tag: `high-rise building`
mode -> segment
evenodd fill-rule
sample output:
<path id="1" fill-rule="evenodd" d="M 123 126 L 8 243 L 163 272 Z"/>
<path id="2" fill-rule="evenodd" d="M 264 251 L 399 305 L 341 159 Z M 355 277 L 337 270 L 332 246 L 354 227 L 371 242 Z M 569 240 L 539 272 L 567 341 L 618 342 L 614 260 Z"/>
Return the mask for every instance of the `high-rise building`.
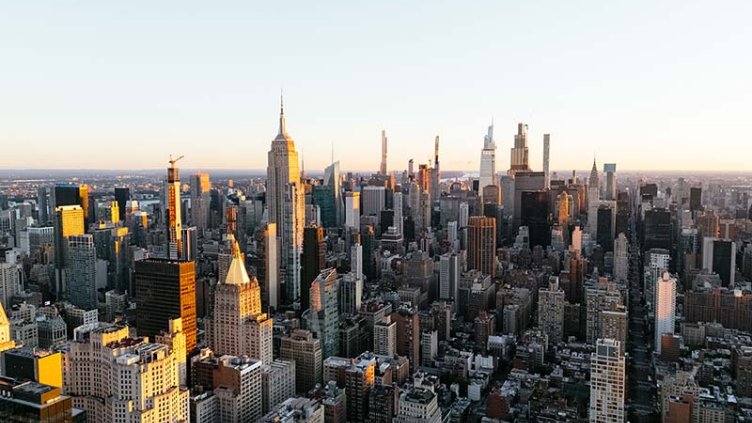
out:
<path id="1" fill-rule="evenodd" d="M 215 421 L 233 423 L 254 422 L 263 415 L 262 377 L 263 365 L 261 361 L 246 357 L 237 357 L 228 355 L 220 356 L 209 354 L 194 357 L 192 365 L 192 383 L 202 386 L 204 390 L 211 391 L 216 399 L 214 405 L 216 417 Z"/>
<path id="2" fill-rule="evenodd" d="M 181 182 L 180 181 L 179 170 L 174 164 L 182 158 L 182 156 L 173 160 L 171 157 L 169 161 L 170 166 L 167 170 L 167 175 L 164 198 L 165 219 L 167 234 L 167 247 L 168 251 L 167 258 L 174 260 L 179 260 L 183 255 L 182 222 Z"/>
<path id="3" fill-rule="evenodd" d="M 186 337 L 186 349 L 190 352 L 197 346 L 195 262 L 191 261 L 184 262 L 167 259 L 151 258 L 135 262 L 136 320 L 137 329 L 140 336 L 148 336 L 151 340 L 162 331 L 169 331 L 169 321 L 177 317 L 182 319 L 183 330 Z"/>
<path id="4" fill-rule="evenodd" d="M 84 184 L 79 185 L 71 184 L 59 184 L 54 187 L 53 194 L 53 208 L 56 209 L 62 206 L 72 206 L 76 205 L 80 206 L 83 211 L 84 221 L 84 228 L 88 228 L 89 220 L 89 187 Z"/>
<path id="5" fill-rule="evenodd" d="M 379 222 L 381 211 L 385 210 L 386 206 L 386 189 L 382 186 L 370 186 L 364 186 L 361 192 L 362 206 L 362 215 L 367 216 L 375 216 L 377 222 Z"/>
<path id="6" fill-rule="evenodd" d="M 67 237 L 66 256 L 67 293 L 69 301 L 74 305 L 82 309 L 87 310 L 96 309 L 98 305 L 97 296 L 97 285 L 96 265 L 97 259 L 93 236 L 89 234 L 82 235 L 74 235 Z"/>
<path id="7" fill-rule="evenodd" d="M 129 327 L 97 322 L 77 328 L 65 354 L 64 390 L 73 400 L 73 406 L 85 410 L 89 421 L 104 422 L 150 422 L 167 420 L 184 421 L 189 420 L 189 391 L 179 385 L 179 369 L 177 351 L 163 344 L 145 342 L 145 338 L 128 338 Z"/>
<path id="8" fill-rule="evenodd" d="M 520 205 L 521 217 L 520 225 L 528 227 L 529 231 L 529 239 L 530 247 L 539 246 L 546 248 L 551 243 L 551 227 L 549 223 L 549 195 L 547 191 L 542 190 L 538 191 L 525 191 L 521 193 L 521 201 Z"/>
<path id="9" fill-rule="evenodd" d="M 276 360 L 269 364 L 265 364 L 262 370 L 262 387 L 263 409 L 266 414 L 287 399 L 295 396 L 295 363 L 291 361 L 280 360 Z"/>
<path id="10" fill-rule="evenodd" d="M 387 175 L 387 150 L 388 144 L 387 146 L 388 141 L 386 135 L 385 130 L 382 130 L 381 135 L 381 152 L 380 175 Z"/>
<path id="11" fill-rule="evenodd" d="M 596 234 L 597 228 L 597 211 L 600 204 L 600 192 L 599 177 L 595 158 L 588 181 L 587 190 L 588 217 L 586 231 L 592 235 Z"/>
<path id="12" fill-rule="evenodd" d="M 46 385 L 63 388 L 63 380 L 62 353 L 43 349 L 17 348 L 3 352 L 3 376 L 24 380 L 29 380 Z"/>
<path id="13" fill-rule="evenodd" d="M 114 192 L 115 198 L 118 205 L 119 219 L 121 222 L 125 221 L 126 213 L 126 206 L 128 202 L 131 199 L 130 194 L 130 189 L 127 187 L 115 187 Z"/>
<path id="14" fill-rule="evenodd" d="M 16 294 L 23 291 L 22 276 L 23 268 L 21 265 L 9 263 L 0 263 L 0 305 L 1 305 L 7 308 L 11 306 L 11 300 Z"/>
<path id="15" fill-rule="evenodd" d="M 624 283 L 628 282 L 629 270 L 629 244 L 625 234 L 620 232 L 614 243 L 614 266 L 613 274 L 614 278 L 617 282 Z"/>
<path id="16" fill-rule="evenodd" d="M 601 325 L 600 332 L 601 337 L 612 339 L 619 341 L 622 347 L 626 347 L 628 325 L 627 310 L 625 306 L 619 305 L 610 310 L 605 310 L 601 312 L 600 325 Z"/>
<path id="17" fill-rule="evenodd" d="M 339 161 L 335 161 L 324 169 L 324 186 L 328 187 L 332 194 L 332 200 L 334 204 L 335 215 L 333 221 L 328 222 L 324 217 L 322 212 L 322 219 L 325 227 L 341 226 L 344 221 L 344 213 L 341 192 L 341 186 L 340 165 Z M 331 224 L 330 226 L 327 226 L 327 222 Z"/>
<path id="18" fill-rule="evenodd" d="M 300 299 L 301 310 L 307 310 L 310 306 L 310 295 L 309 291 L 312 283 L 318 276 L 321 270 L 324 269 L 326 261 L 326 247 L 323 227 L 313 225 L 304 228 L 303 255 L 301 260 L 302 264 L 301 273 L 301 301 Z"/>
<path id="19" fill-rule="evenodd" d="M 246 271 L 243 256 L 236 241 L 233 240 L 233 251 L 232 260 L 225 280 L 215 286 L 213 315 L 206 319 L 206 329 L 209 347 L 220 355 L 247 356 L 261 361 L 265 364 L 270 364 L 273 360 L 273 321 L 262 310 L 260 286 L 256 278 L 250 278 Z"/>
<path id="20" fill-rule="evenodd" d="M 276 224 L 281 243 L 282 260 L 280 264 L 285 290 L 286 302 L 291 304 L 298 300 L 300 295 L 300 258 L 303 241 L 303 231 L 305 220 L 305 203 L 304 190 L 300 182 L 300 174 L 298 157 L 294 142 L 287 132 L 283 104 L 280 104 L 279 132 L 271 144 L 271 148 L 268 154 L 267 181 L 267 191 L 266 198 L 268 210 L 268 223 Z"/>
<path id="21" fill-rule="evenodd" d="M 354 228 L 358 229 L 360 226 L 360 192 L 347 191 L 345 194 L 345 226 L 349 228 Z"/>
<path id="22" fill-rule="evenodd" d="M 468 240 L 467 255 L 468 269 L 473 270 L 478 270 L 485 274 L 495 277 L 496 263 L 496 224 L 495 219 L 481 216 L 473 216 L 469 218 L 468 229 Z"/>
<path id="23" fill-rule="evenodd" d="M 702 187 L 691 187 L 690 190 L 689 202 L 690 210 L 694 212 L 697 211 L 701 211 L 703 207 L 702 206 Z"/>
<path id="24" fill-rule="evenodd" d="M 624 407 L 626 387 L 625 359 L 621 343 L 612 339 L 597 339 L 596 350 L 591 356 L 590 404 L 589 411 L 589 421 L 593 423 L 625 423 L 625 407 Z"/>
<path id="25" fill-rule="evenodd" d="M 356 362 L 345 371 L 345 380 L 347 404 L 347 421 L 351 422 L 366 423 L 368 416 L 368 409 L 369 391 L 375 382 L 375 373 L 377 365 L 377 360 L 373 357 L 359 357 Z"/>
<path id="26" fill-rule="evenodd" d="M 191 223 L 198 228 L 202 232 L 209 228 L 210 221 L 211 187 L 210 179 L 208 173 L 199 173 L 191 175 L 190 182 L 191 214 Z"/>
<path id="27" fill-rule="evenodd" d="M 40 224 L 44 225 L 48 224 L 49 220 L 49 205 L 47 187 L 39 187 L 37 190 L 37 202 L 38 216 L 38 220 Z"/>
<path id="28" fill-rule="evenodd" d="M 55 224 L 54 237 L 55 235 L 55 273 L 56 279 L 55 292 L 60 299 L 64 294 L 66 289 L 66 280 L 67 276 L 65 271 L 66 265 L 65 260 L 66 256 L 67 238 L 74 235 L 83 235 L 85 232 L 84 217 L 84 213 L 82 209 L 79 205 L 67 205 L 56 207 Z"/>
<path id="29" fill-rule="evenodd" d="M 509 175 L 514 177 L 517 172 L 523 172 L 530 171 L 529 162 L 529 151 L 527 141 L 527 133 L 528 125 L 523 123 L 519 123 L 517 133 L 514 137 L 514 146 L 511 150 L 511 154 Z"/>
<path id="30" fill-rule="evenodd" d="M 438 202 L 440 199 L 441 186 L 440 185 L 440 176 L 439 153 L 439 137 L 438 134 L 435 138 L 435 151 L 433 168 L 431 170 L 431 188 L 430 195 L 433 202 Z"/>
<path id="31" fill-rule="evenodd" d="M 399 355 L 407 357 L 410 361 L 410 369 L 416 369 L 420 364 L 420 323 L 418 311 L 411 307 L 403 305 L 391 314 L 391 320 L 397 323 L 397 341 L 396 350 Z"/>
<path id="32" fill-rule="evenodd" d="M 671 278 L 668 272 L 664 272 L 662 276 L 656 283 L 655 298 L 655 329 L 654 348 L 656 352 L 661 353 L 661 338 L 664 333 L 674 334 L 675 328 L 676 306 L 676 279 Z"/>
<path id="33" fill-rule="evenodd" d="M 267 302 L 267 306 L 277 309 L 280 304 L 279 263 L 279 249 L 277 233 L 277 225 L 272 223 L 268 223 L 263 233 L 264 241 L 264 254 L 265 268 L 264 291 Z"/>
<path id="34" fill-rule="evenodd" d="M 307 323 L 307 327 L 321 342 L 322 357 L 326 358 L 330 356 L 337 355 L 339 351 L 339 336 L 338 329 L 339 325 L 338 300 L 339 281 L 337 272 L 335 268 L 329 268 L 323 270 L 313 282 L 310 288 L 310 308 L 302 315 Z"/>
<path id="35" fill-rule="evenodd" d="M 602 277 L 598 282 L 587 287 L 585 295 L 586 307 L 586 342 L 594 344 L 598 338 L 603 338 L 601 331 L 602 329 L 602 323 L 603 311 L 615 310 L 623 304 L 622 294 L 617 285 Z"/>
<path id="36" fill-rule="evenodd" d="M 613 251 L 616 212 L 614 202 L 602 201 L 596 210 L 596 231 L 595 235 L 597 243 L 602 247 L 605 252 L 609 252 Z"/>
<path id="37" fill-rule="evenodd" d="M 617 194 L 616 171 L 616 163 L 605 163 L 603 166 L 603 170 L 606 179 L 605 184 L 605 190 L 603 198 L 608 201 L 613 201 L 617 200 Z"/>
<path id="38" fill-rule="evenodd" d="M 458 301 L 459 284 L 460 276 L 460 267 L 459 256 L 454 253 L 447 253 L 440 256 L 439 263 L 439 299 L 443 300 Z"/>
<path id="39" fill-rule="evenodd" d="M 545 175 L 545 182 L 544 189 L 550 189 L 550 134 L 544 134 L 543 147 L 543 171 Z"/>
<path id="40" fill-rule="evenodd" d="M 374 337 L 373 342 L 375 354 L 392 357 L 396 354 L 397 330 L 397 324 L 392 320 L 390 316 L 386 316 L 374 324 Z"/>
<path id="41" fill-rule="evenodd" d="M 733 241 L 707 237 L 703 239 L 703 256 L 702 263 L 703 269 L 716 273 L 720 276 L 723 287 L 732 287 L 735 285 L 736 263 L 736 243 Z"/>
<path id="42" fill-rule="evenodd" d="M 315 339 L 310 331 L 297 329 L 292 331 L 289 335 L 282 337 L 280 341 L 280 358 L 284 360 L 291 360 L 295 362 L 296 385 L 296 391 L 299 393 L 304 393 L 314 388 L 316 384 L 322 383 L 322 355 L 321 342 L 319 339 Z"/>
<path id="43" fill-rule="evenodd" d="M 402 192 L 394 192 L 393 195 L 394 224 L 396 231 L 399 235 L 404 235 L 404 225 L 403 202 L 403 196 Z"/>
<path id="44" fill-rule="evenodd" d="M 357 314 L 360 309 L 363 295 L 363 282 L 362 277 L 358 278 L 354 272 L 343 274 L 339 282 L 339 313 L 344 314 L 353 315 Z"/>
<path id="45" fill-rule="evenodd" d="M 482 192 L 483 187 L 490 185 L 497 185 L 496 176 L 496 161 L 495 163 L 496 145 L 493 136 L 493 122 L 488 128 L 487 133 L 484 138 L 484 146 L 481 152 L 480 177 L 479 184 L 479 192 Z"/>
<path id="46" fill-rule="evenodd" d="M 566 302 L 564 292 L 559 286 L 559 278 L 553 276 L 549 278 L 549 284 L 548 288 L 540 288 L 538 296 L 538 327 L 548 335 L 549 342 L 554 345 L 560 343 L 564 338 L 564 307 Z"/>

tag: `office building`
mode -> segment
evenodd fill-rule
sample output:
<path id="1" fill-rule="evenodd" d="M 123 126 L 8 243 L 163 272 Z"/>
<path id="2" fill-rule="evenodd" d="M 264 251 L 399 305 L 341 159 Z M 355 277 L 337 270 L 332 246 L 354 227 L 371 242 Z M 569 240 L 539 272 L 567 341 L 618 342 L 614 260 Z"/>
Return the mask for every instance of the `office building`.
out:
<path id="1" fill-rule="evenodd" d="M 228 355 L 216 356 L 212 352 L 195 357 L 192 366 L 192 380 L 195 386 L 200 386 L 206 391 L 210 391 L 216 399 L 213 405 L 216 416 L 216 421 L 224 423 L 235 423 L 254 422 L 263 415 L 262 376 L 263 365 L 260 361 L 246 357 L 237 357 Z"/>
<path id="2" fill-rule="evenodd" d="M 620 232 L 614 243 L 614 266 L 613 275 L 615 280 L 620 283 L 625 283 L 628 281 L 629 273 L 629 244 L 625 234 Z"/>
<path id="3" fill-rule="evenodd" d="M 0 303 L 0 353 L 10 349 L 15 348 L 16 344 L 11 335 L 11 324 L 5 311 L 5 309 Z"/>
<path id="4" fill-rule="evenodd" d="M 0 304 L 6 308 L 10 307 L 13 296 L 23 291 L 22 277 L 23 267 L 17 264 L 7 263 L 0 263 Z"/>
<path id="5" fill-rule="evenodd" d="M 347 191 L 345 194 L 345 226 L 348 228 L 353 228 L 360 229 L 360 192 Z"/>
<path id="6" fill-rule="evenodd" d="M 55 292 L 60 299 L 64 294 L 66 289 L 66 283 L 67 273 L 65 269 L 66 265 L 65 261 L 67 242 L 68 237 L 76 235 L 82 235 L 85 233 L 84 214 L 83 209 L 77 205 L 58 206 L 55 210 L 55 261 L 56 277 Z"/>
<path id="7" fill-rule="evenodd" d="M 126 216 L 126 209 L 127 203 L 131 200 L 130 191 L 129 187 L 114 187 L 114 194 L 118 207 L 118 220 L 124 223 Z"/>
<path id="8" fill-rule="evenodd" d="M 624 423 L 626 417 L 624 404 L 625 400 L 626 384 L 625 359 L 620 342 L 612 339 L 597 339 L 595 352 L 591 356 L 590 400 L 589 415 L 589 421 L 595 423 Z"/>
<path id="9" fill-rule="evenodd" d="M 473 216 L 469 218 L 468 229 L 467 265 L 469 270 L 478 270 L 494 278 L 495 277 L 496 263 L 495 252 L 496 254 L 496 223 L 495 219 L 479 216 Z"/>
<path id="10" fill-rule="evenodd" d="M 603 198 L 608 201 L 617 201 L 617 192 L 616 169 L 616 163 L 605 163 L 603 166 L 603 171 L 605 175 L 605 190 Z"/>
<path id="11" fill-rule="evenodd" d="M 268 156 L 267 179 L 267 192 L 266 197 L 268 212 L 268 223 L 276 224 L 281 242 L 281 260 L 280 264 L 284 286 L 285 301 L 290 305 L 300 298 L 300 257 L 302 250 L 304 225 L 305 221 L 305 203 L 304 190 L 301 184 L 298 156 L 294 142 L 287 132 L 283 104 L 280 107 L 279 129 L 278 134 L 272 142 Z"/>
<path id="12" fill-rule="evenodd" d="M 197 227 L 201 233 L 210 227 L 211 216 L 210 212 L 211 198 L 211 183 L 208 173 L 199 173 L 191 175 L 190 182 L 191 216 L 191 224 Z"/>
<path id="13" fill-rule="evenodd" d="M 264 365 L 262 369 L 262 386 L 263 412 L 268 413 L 278 405 L 287 399 L 295 396 L 295 363 L 291 361 L 279 360 L 274 360 L 273 362 Z"/>
<path id="14" fill-rule="evenodd" d="M 481 153 L 480 168 L 479 193 L 482 193 L 482 189 L 487 186 L 497 184 L 496 175 L 496 161 L 495 163 L 496 145 L 493 136 L 493 122 L 488 128 L 487 133 L 484 138 L 484 145 Z"/>
<path id="15" fill-rule="evenodd" d="M 63 388 L 63 376 L 62 353 L 42 349 L 22 348 L 18 348 L 5 351 L 2 353 L 3 359 L 3 376 L 21 380 L 28 380 L 47 385 L 59 388 Z"/>
<path id="16" fill-rule="evenodd" d="M 266 305 L 274 309 L 278 308 L 280 304 L 279 247 L 277 233 L 277 224 L 270 223 L 266 225 L 263 233 L 264 247 L 264 262 L 265 266 L 264 279 L 264 293 L 266 300 Z"/>
<path id="17" fill-rule="evenodd" d="M 547 191 L 542 190 L 538 191 L 527 191 L 521 192 L 521 197 L 520 206 L 521 216 L 520 225 L 528 227 L 530 247 L 540 246 L 546 248 L 551 242 L 551 227 L 549 223 L 549 195 Z"/>
<path id="18" fill-rule="evenodd" d="M 703 209 L 702 202 L 702 187 L 691 187 L 690 190 L 689 202 L 690 210 L 693 212 L 700 211 Z"/>
<path id="19" fill-rule="evenodd" d="M 136 318 L 136 325 L 139 336 L 148 336 L 151 340 L 162 331 L 169 331 L 169 320 L 177 317 L 181 317 L 186 339 L 186 349 L 190 352 L 196 347 L 197 341 L 195 279 L 195 262 L 190 261 L 184 262 L 166 259 L 151 258 L 135 262 Z"/>
<path id="20" fill-rule="evenodd" d="M 362 278 L 358 278 L 352 271 L 343 275 L 342 276 L 339 282 L 339 313 L 349 315 L 356 315 L 360 309 L 363 295 L 363 282 Z"/>
<path id="21" fill-rule="evenodd" d="M 662 276 L 656 283 L 655 298 L 655 322 L 654 326 L 655 330 L 654 345 L 655 352 L 661 353 L 661 338 L 663 334 L 674 334 L 675 329 L 676 307 L 676 279 L 670 277 L 669 272 L 664 272 Z"/>
<path id="22" fill-rule="evenodd" d="M 62 394 L 61 388 L 30 381 L 23 381 L 10 378 L 0 378 L 0 421 L 9 423 L 32 422 L 68 422 L 79 421 L 74 419 L 74 412 L 71 397 Z"/>
<path id="23" fill-rule="evenodd" d="M 382 211 L 386 209 L 386 188 L 382 186 L 369 186 L 362 187 L 361 195 L 362 205 L 362 215 L 367 216 L 375 216 L 377 221 L 380 222 L 380 216 Z"/>
<path id="24" fill-rule="evenodd" d="M 597 211 L 600 204 L 600 192 L 599 177 L 595 159 L 594 159 L 587 187 L 587 202 L 588 206 L 587 223 L 586 231 L 592 235 L 596 234 L 597 226 Z"/>
<path id="25" fill-rule="evenodd" d="M 528 125 L 523 123 L 519 123 L 517 133 L 514 137 L 514 146 L 511 150 L 511 154 L 509 175 L 514 177 L 517 172 L 527 172 L 531 170 L 529 164 L 529 151 L 527 141 L 527 133 Z"/>
<path id="26" fill-rule="evenodd" d="M 335 268 L 329 268 L 323 270 L 313 282 L 310 288 L 310 295 L 311 301 L 310 308 L 304 312 L 303 317 L 309 330 L 321 341 L 321 349 L 323 358 L 339 354 L 339 336 L 338 329 L 339 325 L 338 300 L 339 281 L 337 272 Z"/>
<path id="27" fill-rule="evenodd" d="M 447 253 L 440 256 L 439 261 L 439 299 L 453 301 L 457 301 L 458 299 L 460 272 L 460 267 L 459 256 L 454 253 Z"/>
<path id="28" fill-rule="evenodd" d="M 242 357 L 247 356 L 261 361 L 265 364 L 270 364 L 273 360 L 273 324 L 272 319 L 262 312 L 261 291 L 257 278 L 250 278 L 245 268 L 244 259 L 237 242 L 233 240 L 233 257 L 225 280 L 215 287 L 213 315 L 206 319 L 206 330 L 209 347 L 218 354 Z"/>
<path id="29" fill-rule="evenodd" d="M 295 362 L 296 385 L 296 392 L 300 393 L 304 393 L 313 388 L 318 384 L 322 383 L 322 356 L 321 341 L 313 337 L 313 335 L 310 331 L 297 329 L 292 331 L 289 335 L 282 337 L 280 341 L 280 358 L 284 360 L 291 360 Z"/>
<path id="30" fill-rule="evenodd" d="M 97 297 L 96 274 L 96 265 L 97 259 L 93 236 L 89 234 L 83 235 L 75 235 L 67 237 L 66 256 L 67 291 L 69 300 L 73 305 L 86 310 L 96 309 L 98 305 Z"/>
<path id="31" fill-rule="evenodd" d="M 403 305 L 391 314 L 391 320 L 395 322 L 397 326 L 397 343 L 396 348 L 397 354 L 407 357 L 410 362 L 410 369 L 416 369 L 420 364 L 420 324 L 419 315 L 417 309 Z"/>
<path id="32" fill-rule="evenodd" d="M 735 285 L 736 263 L 736 243 L 730 240 L 707 237 L 703 239 L 703 254 L 702 265 L 703 269 L 716 273 L 720 276 L 723 287 L 732 287 Z"/>
<path id="33" fill-rule="evenodd" d="M 596 210 L 596 240 L 605 252 L 613 252 L 614 245 L 615 234 L 614 236 L 616 215 L 615 204 L 612 202 L 602 201 Z"/>
<path id="34" fill-rule="evenodd" d="M 321 226 L 312 226 L 304 227 L 303 254 L 301 261 L 302 265 L 301 272 L 301 298 L 300 302 L 301 310 L 307 310 L 310 306 L 310 294 L 309 292 L 311 284 L 316 278 L 325 266 L 326 243 L 325 242 L 324 230 Z"/>

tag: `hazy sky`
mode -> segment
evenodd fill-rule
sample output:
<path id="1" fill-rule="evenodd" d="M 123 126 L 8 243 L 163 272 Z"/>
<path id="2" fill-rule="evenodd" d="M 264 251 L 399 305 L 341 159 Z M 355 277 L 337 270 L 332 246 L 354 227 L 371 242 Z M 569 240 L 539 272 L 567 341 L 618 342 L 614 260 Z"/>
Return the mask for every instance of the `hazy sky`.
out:
<path id="1" fill-rule="evenodd" d="M 332 148 L 345 169 L 378 169 L 381 128 L 386 129 L 390 142 L 389 168 L 404 168 L 409 157 L 422 164 L 432 155 L 434 135 L 441 135 L 442 168 L 477 170 L 486 126 L 494 118 L 498 169 L 507 169 L 517 121 L 529 123 L 532 167 L 541 169 L 542 133 L 552 133 L 552 169 L 589 169 L 593 159 L 616 162 L 620 169 L 698 169 L 749 170 L 752 149 L 752 2 L 748 1 L 408 1 L 123 1 L 5 0 L 0 7 L 0 168 L 164 168 L 169 153 L 187 155 L 181 165 L 192 168 L 265 168 L 268 148 L 277 131 L 279 91 L 284 88 L 288 128 L 309 169 L 321 169 L 330 160 Z"/>

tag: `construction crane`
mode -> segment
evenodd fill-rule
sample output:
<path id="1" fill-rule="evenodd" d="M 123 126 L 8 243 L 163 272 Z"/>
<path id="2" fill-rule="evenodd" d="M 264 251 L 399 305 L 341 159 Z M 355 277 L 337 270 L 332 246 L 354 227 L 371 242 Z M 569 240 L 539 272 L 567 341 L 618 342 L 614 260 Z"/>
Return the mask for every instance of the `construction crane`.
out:
<path id="1" fill-rule="evenodd" d="M 173 160 L 172 157 L 172 155 L 170 155 L 170 159 L 169 161 L 171 168 L 173 168 L 175 167 L 175 163 L 184 158 L 184 155 L 182 155 L 179 157 Z"/>

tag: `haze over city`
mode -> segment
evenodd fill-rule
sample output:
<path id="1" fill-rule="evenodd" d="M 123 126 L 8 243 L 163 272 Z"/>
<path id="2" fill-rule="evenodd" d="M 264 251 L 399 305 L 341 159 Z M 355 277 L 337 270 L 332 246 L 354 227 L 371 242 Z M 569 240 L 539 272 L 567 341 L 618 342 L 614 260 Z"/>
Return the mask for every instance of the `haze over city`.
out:
<path id="1" fill-rule="evenodd" d="M 558 2 L 350 2 L 343 4 L 296 2 L 62 2 L 9 2 L 0 16 L 0 168 L 64 168 L 157 169 L 169 153 L 186 154 L 186 167 L 209 169 L 265 169 L 265 150 L 275 133 L 274 123 L 280 89 L 285 91 L 290 132 L 309 170 L 323 170 L 333 153 L 349 170 L 375 170 L 380 130 L 386 129 L 390 140 L 390 167 L 404 167 L 408 159 L 428 160 L 435 134 L 441 136 L 445 170 L 476 170 L 485 127 L 494 119 L 502 169 L 518 122 L 529 123 L 531 161 L 540 163 L 542 133 L 552 134 L 553 169 L 587 169 L 594 154 L 602 161 L 618 161 L 622 170 L 746 170 L 747 155 L 729 153 L 749 148 L 752 104 L 752 56 L 743 53 L 752 45 L 752 32 L 746 18 L 752 14 L 752 3 L 741 1 L 723 3 L 684 1 L 611 3 L 586 1 L 569 4 Z"/>

